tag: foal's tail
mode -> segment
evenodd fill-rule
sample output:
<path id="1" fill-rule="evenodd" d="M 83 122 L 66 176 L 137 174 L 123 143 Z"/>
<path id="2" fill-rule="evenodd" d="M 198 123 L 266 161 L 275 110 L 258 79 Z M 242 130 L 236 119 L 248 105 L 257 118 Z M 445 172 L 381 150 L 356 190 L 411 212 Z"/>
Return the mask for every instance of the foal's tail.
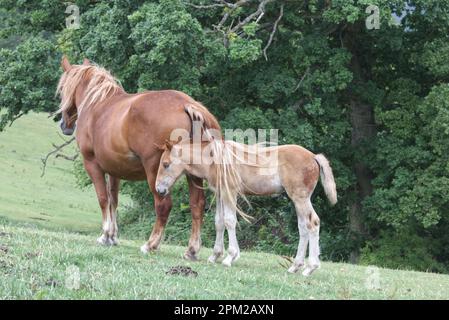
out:
<path id="1" fill-rule="evenodd" d="M 329 162 L 323 154 L 319 154 L 315 156 L 315 159 L 319 165 L 320 171 L 321 182 L 323 186 L 326 195 L 331 205 L 335 205 L 337 202 L 337 195 L 336 186 L 332 170 L 330 166 Z"/>

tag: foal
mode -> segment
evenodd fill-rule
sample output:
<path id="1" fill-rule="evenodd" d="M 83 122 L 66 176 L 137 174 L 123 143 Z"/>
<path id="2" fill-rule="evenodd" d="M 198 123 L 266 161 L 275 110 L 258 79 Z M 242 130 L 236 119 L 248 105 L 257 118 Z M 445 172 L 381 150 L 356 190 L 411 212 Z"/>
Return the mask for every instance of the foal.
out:
<path id="1" fill-rule="evenodd" d="M 296 257 L 293 264 L 288 271 L 292 273 L 297 272 L 304 263 L 307 247 L 310 241 L 308 265 L 304 268 L 303 275 L 307 276 L 320 266 L 319 255 L 319 234 L 320 220 L 313 207 L 310 199 L 320 176 L 324 190 L 332 206 L 337 202 L 336 186 L 331 168 L 326 158 L 321 154 L 316 155 L 300 146 L 294 145 L 275 146 L 271 147 L 249 146 L 230 141 L 213 140 L 212 142 L 194 143 L 181 143 L 173 144 L 166 141 L 160 163 L 156 180 L 156 191 L 162 196 L 168 195 L 170 189 L 179 177 L 184 173 L 206 179 L 216 195 L 217 207 L 215 218 L 216 234 L 216 240 L 213 253 L 208 260 L 213 263 L 224 253 L 224 227 L 228 230 L 229 243 L 228 254 L 221 264 L 231 266 L 232 262 L 239 258 L 240 252 L 236 237 L 236 211 L 242 214 L 244 218 L 248 217 L 237 207 L 237 197 L 248 195 L 268 195 L 281 193 L 284 189 L 295 205 L 300 238 Z M 190 161 L 193 159 L 201 159 L 201 161 Z"/>

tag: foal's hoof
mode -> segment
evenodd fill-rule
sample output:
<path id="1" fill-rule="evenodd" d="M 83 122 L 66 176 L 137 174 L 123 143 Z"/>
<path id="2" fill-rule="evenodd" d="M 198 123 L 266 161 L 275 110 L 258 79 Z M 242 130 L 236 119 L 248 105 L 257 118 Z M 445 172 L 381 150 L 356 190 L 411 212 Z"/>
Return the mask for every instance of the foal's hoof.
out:
<path id="1" fill-rule="evenodd" d="M 217 260 L 217 256 L 215 255 L 211 255 L 210 257 L 209 255 L 208 262 L 211 263 L 215 264 Z"/>
<path id="2" fill-rule="evenodd" d="M 289 273 L 293 273 L 292 274 L 297 272 L 303 265 L 302 264 L 300 265 L 293 265 L 287 270 Z"/>
<path id="3" fill-rule="evenodd" d="M 231 267 L 232 265 L 231 261 L 227 260 L 223 260 L 222 263 L 222 265 L 227 267 Z"/>
<path id="4" fill-rule="evenodd" d="M 303 269 L 302 275 L 306 277 L 310 276 L 315 270 L 319 268 L 319 265 L 307 265 L 304 270 Z"/>
<path id="5" fill-rule="evenodd" d="M 141 253 L 146 254 L 151 251 L 148 246 L 149 245 L 145 244 L 141 246 L 140 249 Z"/>

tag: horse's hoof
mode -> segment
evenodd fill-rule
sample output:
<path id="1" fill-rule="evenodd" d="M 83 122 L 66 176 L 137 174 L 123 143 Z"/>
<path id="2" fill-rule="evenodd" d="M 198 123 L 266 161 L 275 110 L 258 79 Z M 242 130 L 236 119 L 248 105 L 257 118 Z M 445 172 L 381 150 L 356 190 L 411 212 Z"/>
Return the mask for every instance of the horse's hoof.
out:
<path id="1" fill-rule="evenodd" d="M 315 270 L 319 268 L 319 266 L 309 266 L 309 265 L 303 270 L 302 275 L 306 277 L 310 276 Z"/>
<path id="2" fill-rule="evenodd" d="M 227 258 L 222 261 L 222 265 L 226 266 L 227 267 L 231 267 L 232 263 L 232 258 L 227 257 Z"/>
<path id="3" fill-rule="evenodd" d="M 303 267 L 304 264 L 302 263 L 298 264 L 293 264 L 287 271 L 290 273 L 295 273 L 302 267 Z"/>
<path id="4" fill-rule="evenodd" d="M 97 243 L 103 246 L 110 246 L 111 244 L 110 239 L 103 234 L 103 235 L 98 238 L 97 239 Z"/>
<path id="5" fill-rule="evenodd" d="M 110 245 L 114 246 L 118 246 L 119 245 L 119 241 L 118 240 L 116 237 L 111 237 L 113 238 L 109 238 Z"/>
<path id="6" fill-rule="evenodd" d="M 141 253 L 146 254 L 150 251 L 150 250 L 147 245 L 148 244 L 145 244 L 141 246 L 140 249 Z"/>
<path id="7" fill-rule="evenodd" d="M 218 258 L 214 255 L 212 255 L 208 258 L 208 262 L 211 263 L 215 264 L 217 259 Z"/>
<path id="8" fill-rule="evenodd" d="M 198 261 L 198 257 L 194 254 L 189 251 L 185 253 L 183 257 L 184 257 L 184 259 L 191 261 Z"/>
<path id="9" fill-rule="evenodd" d="M 299 270 L 299 267 L 295 266 L 291 266 L 287 271 L 290 273 L 294 274 L 295 273 Z"/>

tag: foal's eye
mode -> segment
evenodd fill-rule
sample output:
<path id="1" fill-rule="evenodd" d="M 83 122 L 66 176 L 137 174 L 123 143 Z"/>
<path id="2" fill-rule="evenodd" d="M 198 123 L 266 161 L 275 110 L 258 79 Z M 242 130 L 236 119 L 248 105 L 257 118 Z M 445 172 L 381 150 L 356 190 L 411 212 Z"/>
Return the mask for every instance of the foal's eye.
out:
<path id="1" fill-rule="evenodd" d="M 170 164 L 168 162 L 164 162 L 163 165 L 163 166 L 166 170 L 168 168 Z"/>

